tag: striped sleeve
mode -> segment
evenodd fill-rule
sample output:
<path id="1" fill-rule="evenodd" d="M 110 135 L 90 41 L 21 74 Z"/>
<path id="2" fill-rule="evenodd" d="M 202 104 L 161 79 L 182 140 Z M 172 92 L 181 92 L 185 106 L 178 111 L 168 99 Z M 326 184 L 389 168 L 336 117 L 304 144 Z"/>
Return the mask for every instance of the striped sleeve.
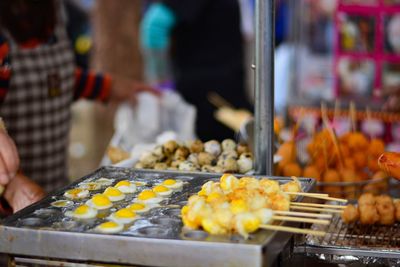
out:
<path id="1" fill-rule="evenodd" d="M 103 102 L 107 102 L 110 96 L 111 86 L 111 77 L 106 74 L 96 74 L 90 71 L 84 70 L 78 67 L 75 72 L 75 85 L 74 100 L 79 100 L 77 99 L 83 98 L 93 100 L 98 100 Z"/>
<path id="2" fill-rule="evenodd" d="M 0 103 L 4 100 L 8 91 L 10 82 L 11 72 L 9 53 L 9 48 L 8 44 L 5 39 L 1 36 L 0 37 Z"/>

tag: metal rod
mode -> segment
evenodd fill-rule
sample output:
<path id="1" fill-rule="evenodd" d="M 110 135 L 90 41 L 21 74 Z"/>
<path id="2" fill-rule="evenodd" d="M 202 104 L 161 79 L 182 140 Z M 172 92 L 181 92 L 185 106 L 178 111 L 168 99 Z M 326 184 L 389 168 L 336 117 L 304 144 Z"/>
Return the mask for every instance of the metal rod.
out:
<path id="1" fill-rule="evenodd" d="M 256 24 L 255 22 L 256 30 L 255 67 L 255 123 L 254 136 L 255 168 L 256 174 L 273 175 L 274 133 L 273 129 L 274 121 L 274 57 L 275 35 L 274 29 L 275 9 L 275 0 L 256 0 Z"/>

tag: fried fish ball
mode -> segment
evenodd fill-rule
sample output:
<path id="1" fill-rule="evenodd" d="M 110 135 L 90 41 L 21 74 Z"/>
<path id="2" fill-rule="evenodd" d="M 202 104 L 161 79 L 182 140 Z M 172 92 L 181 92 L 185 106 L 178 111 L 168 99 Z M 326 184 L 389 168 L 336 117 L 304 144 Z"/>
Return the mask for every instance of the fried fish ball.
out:
<path id="1" fill-rule="evenodd" d="M 292 162 L 294 163 L 289 163 L 284 166 L 283 169 L 283 175 L 286 176 L 290 177 L 293 176 L 298 176 L 298 177 L 302 175 L 302 170 L 299 164 Z"/>
<path id="2" fill-rule="evenodd" d="M 200 140 L 196 140 L 194 141 L 190 144 L 190 148 L 189 148 L 191 153 L 198 153 L 203 152 L 204 148 L 204 144 Z"/>
<path id="3" fill-rule="evenodd" d="M 349 204 L 351 205 L 347 205 L 343 212 L 341 216 L 343 221 L 348 224 L 356 222 L 359 218 L 359 212 L 357 207 L 353 205 Z"/>
<path id="4" fill-rule="evenodd" d="M 359 197 L 358 202 L 359 206 L 365 206 L 363 205 L 370 206 L 374 206 L 376 204 L 376 200 L 374 195 L 370 193 L 364 193 Z"/>
<path id="5" fill-rule="evenodd" d="M 393 203 L 393 201 L 391 197 L 387 195 L 382 195 L 377 197 L 376 198 L 376 208 L 378 212 L 380 218 L 379 219 L 379 223 L 383 225 L 392 225 L 395 221 L 395 207 Z"/>
<path id="6" fill-rule="evenodd" d="M 309 165 L 305 167 L 303 172 L 303 176 L 309 178 L 313 178 L 317 180 L 320 180 L 320 173 L 318 169 L 313 165 Z"/>
<path id="7" fill-rule="evenodd" d="M 385 144 L 382 139 L 375 138 L 371 140 L 368 149 L 368 153 L 369 155 L 377 157 L 383 153 L 384 153 L 385 149 Z"/>
<path id="8" fill-rule="evenodd" d="M 364 152 L 361 151 L 359 152 L 354 153 L 353 157 L 355 162 L 355 166 L 359 169 L 361 169 L 367 166 L 367 154 Z"/>
<path id="9" fill-rule="evenodd" d="M 395 217 L 398 223 L 399 221 L 400 223 L 400 200 L 396 200 L 395 202 L 394 200 L 395 212 Z"/>
<path id="10" fill-rule="evenodd" d="M 370 225 L 372 225 L 378 222 L 380 218 L 377 209 L 375 205 L 359 205 L 360 221 L 361 224 Z"/>

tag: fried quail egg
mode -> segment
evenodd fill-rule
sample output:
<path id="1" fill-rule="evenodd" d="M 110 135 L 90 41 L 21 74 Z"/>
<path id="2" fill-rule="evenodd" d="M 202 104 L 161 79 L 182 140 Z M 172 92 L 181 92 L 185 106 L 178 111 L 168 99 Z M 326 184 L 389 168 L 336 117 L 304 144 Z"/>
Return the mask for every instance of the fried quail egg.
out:
<path id="1" fill-rule="evenodd" d="M 88 195 L 89 197 L 89 191 L 85 189 L 75 188 L 76 189 L 71 189 L 65 192 L 64 195 L 66 197 L 70 199 L 82 199 L 87 197 Z"/>
<path id="2" fill-rule="evenodd" d="M 239 180 L 234 176 L 230 174 L 224 174 L 220 179 L 220 186 L 224 193 L 228 193 L 237 188 L 239 184 Z"/>
<path id="3" fill-rule="evenodd" d="M 163 197 L 167 197 L 171 195 L 173 191 L 169 188 L 163 185 L 158 185 L 152 188 L 153 192 L 154 192 L 158 195 Z"/>
<path id="4" fill-rule="evenodd" d="M 103 194 L 95 194 L 91 199 L 86 202 L 87 205 L 98 210 L 103 210 L 112 207 L 112 203 L 108 197 Z"/>
<path id="5" fill-rule="evenodd" d="M 116 222 L 110 221 L 109 221 L 101 224 L 96 227 L 95 230 L 97 232 L 109 234 L 121 232 L 122 231 L 124 227 L 123 225 Z"/>
<path id="6" fill-rule="evenodd" d="M 112 202 L 115 202 L 123 200 L 125 198 L 125 194 L 123 193 L 118 189 L 114 187 L 108 187 L 104 192 L 103 194 L 109 198 Z"/>
<path id="7" fill-rule="evenodd" d="M 95 182 L 84 182 L 79 184 L 79 188 L 82 189 L 90 191 L 93 191 L 101 189 L 102 185 L 102 184 Z"/>
<path id="8" fill-rule="evenodd" d="M 183 181 L 180 180 L 168 179 L 164 181 L 160 184 L 162 185 L 172 189 L 180 189 L 183 185 Z"/>
<path id="9" fill-rule="evenodd" d="M 51 206 L 60 208 L 69 207 L 73 205 L 74 203 L 74 202 L 66 200 L 58 200 L 53 202 L 52 201 Z"/>
<path id="10" fill-rule="evenodd" d="M 135 202 L 128 206 L 127 207 L 127 208 L 136 213 L 143 213 L 148 211 L 153 208 L 159 206 L 154 204 L 153 205 L 149 205 L 144 203 L 139 203 Z"/>
<path id="11" fill-rule="evenodd" d="M 257 216 L 254 214 L 247 212 L 236 215 L 235 220 L 235 228 L 237 232 L 245 238 L 247 239 L 248 238 L 248 234 L 256 231 L 259 227 L 261 223 L 261 219 Z"/>
<path id="12" fill-rule="evenodd" d="M 144 190 L 140 193 L 139 193 L 136 200 L 138 201 L 136 202 L 149 203 L 153 204 L 158 203 L 159 203 L 164 200 L 163 199 L 162 197 L 158 197 L 156 193 L 151 190 Z"/>
<path id="13" fill-rule="evenodd" d="M 112 185 L 112 183 L 116 180 L 114 179 L 106 178 L 102 177 L 95 181 L 97 183 L 104 187 Z"/>
<path id="14" fill-rule="evenodd" d="M 136 192 L 136 185 L 134 183 L 127 180 L 124 180 L 120 181 L 114 186 L 123 193 L 127 194 Z"/>
<path id="15" fill-rule="evenodd" d="M 260 220 L 262 224 L 269 224 L 272 220 L 273 213 L 272 210 L 264 208 L 263 208 L 254 212 L 254 213 Z"/>
<path id="16" fill-rule="evenodd" d="M 66 214 L 66 216 L 71 217 L 78 219 L 88 219 L 95 218 L 97 215 L 97 210 L 88 206 L 89 205 L 82 205 L 78 207 L 73 211 L 68 211 L 64 214 Z"/>
<path id="17" fill-rule="evenodd" d="M 130 209 L 126 208 L 122 208 L 114 213 L 112 213 L 109 217 L 110 220 L 121 224 L 129 224 L 133 222 L 137 217 L 135 213 Z"/>

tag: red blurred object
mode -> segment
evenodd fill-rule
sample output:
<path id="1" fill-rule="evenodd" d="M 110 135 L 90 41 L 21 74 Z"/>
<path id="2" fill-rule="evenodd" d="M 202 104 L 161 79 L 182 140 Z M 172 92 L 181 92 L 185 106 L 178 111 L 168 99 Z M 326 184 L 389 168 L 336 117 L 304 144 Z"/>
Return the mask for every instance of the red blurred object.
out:
<path id="1" fill-rule="evenodd" d="M 394 152 L 385 152 L 380 156 L 378 160 L 378 164 L 381 170 L 385 171 L 388 175 L 400 180 L 400 153 Z"/>

